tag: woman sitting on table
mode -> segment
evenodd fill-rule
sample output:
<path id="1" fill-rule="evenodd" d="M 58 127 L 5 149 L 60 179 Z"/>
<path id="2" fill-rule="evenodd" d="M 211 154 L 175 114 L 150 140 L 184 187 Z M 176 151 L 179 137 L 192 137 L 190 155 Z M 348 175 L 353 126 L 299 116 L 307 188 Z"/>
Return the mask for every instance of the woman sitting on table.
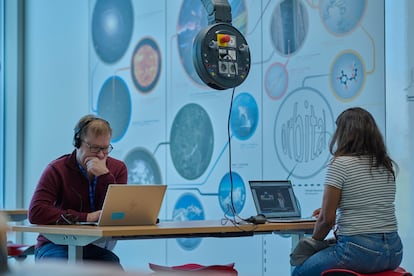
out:
<path id="1" fill-rule="evenodd" d="M 75 128 L 73 143 L 76 149 L 70 154 L 66 154 L 51 162 L 46 168 L 40 178 L 30 203 L 28 218 L 32 224 L 73 224 L 79 221 L 95 222 L 99 219 L 105 195 L 109 184 L 125 184 L 127 180 L 127 167 L 122 161 L 107 156 L 113 148 L 110 143 L 112 130 L 108 122 L 93 115 L 86 115 L 80 119 Z M 68 259 L 68 246 L 55 244 L 39 234 L 34 255 L 36 260 L 51 258 Z M 120 260 L 111 250 L 92 244 L 83 247 L 83 259 L 88 260 L 111 262 L 120 267 Z"/>
<path id="2" fill-rule="evenodd" d="M 294 268 L 292 276 L 306 275 L 320 275 L 325 270 L 335 268 L 349 269 L 359 273 L 374 273 L 397 268 L 401 264 L 403 253 L 403 247 L 397 231 L 397 223 L 394 204 L 396 191 L 395 174 L 393 162 L 387 153 L 382 136 L 371 114 L 364 109 L 356 107 L 347 109 L 339 115 L 336 121 L 337 128 L 332 138 L 330 148 L 333 158 L 328 166 L 322 203 L 314 229 L 312 238 L 301 240 L 294 252 L 300 251 L 301 242 L 305 247 L 310 245 L 317 249 L 325 248 L 312 255 Z M 332 246 L 324 240 L 336 223 L 336 242 Z"/>

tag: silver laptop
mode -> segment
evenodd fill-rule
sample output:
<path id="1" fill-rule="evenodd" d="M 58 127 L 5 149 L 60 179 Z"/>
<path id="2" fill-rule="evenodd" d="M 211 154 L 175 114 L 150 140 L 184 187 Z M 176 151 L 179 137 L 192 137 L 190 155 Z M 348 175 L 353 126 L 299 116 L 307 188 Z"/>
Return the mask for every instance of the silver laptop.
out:
<path id="1" fill-rule="evenodd" d="M 132 184 L 123 185 L 115 184 L 110 184 L 108 188 L 104 201 L 101 214 L 97 223 L 85 222 L 79 223 L 85 225 L 110 226 L 128 226 L 155 225 L 158 221 L 158 217 L 166 190 L 167 186 L 166 185 Z"/>
<path id="2" fill-rule="evenodd" d="M 257 213 L 265 216 L 268 222 L 292 222 L 311 221 L 315 221 L 315 218 L 301 218 L 301 211 L 290 180 L 251 180 L 249 183 Z"/>

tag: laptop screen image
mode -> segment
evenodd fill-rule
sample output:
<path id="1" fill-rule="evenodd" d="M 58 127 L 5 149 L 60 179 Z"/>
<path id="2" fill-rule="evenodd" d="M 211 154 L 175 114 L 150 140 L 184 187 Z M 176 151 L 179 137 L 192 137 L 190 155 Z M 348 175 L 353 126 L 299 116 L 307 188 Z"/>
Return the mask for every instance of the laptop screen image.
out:
<path id="1" fill-rule="evenodd" d="M 300 218 L 301 214 L 293 189 L 290 180 L 251 180 L 249 183 L 257 213 L 265 215 L 267 219 L 272 218 Z"/>

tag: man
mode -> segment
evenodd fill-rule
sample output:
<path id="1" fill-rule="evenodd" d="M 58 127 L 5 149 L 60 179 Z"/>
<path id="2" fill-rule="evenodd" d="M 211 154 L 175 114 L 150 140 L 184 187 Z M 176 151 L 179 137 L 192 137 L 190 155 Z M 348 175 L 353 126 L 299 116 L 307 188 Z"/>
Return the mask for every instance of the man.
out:
<path id="1" fill-rule="evenodd" d="M 109 184 L 127 184 L 127 169 L 125 164 L 121 161 L 108 156 L 113 148 L 110 142 L 112 134 L 112 129 L 107 121 L 92 115 L 86 115 L 80 119 L 75 127 L 73 143 L 76 149 L 70 154 L 66 154 L 51 162 L 46 168 L 42 174 L 30 202 L 28 218 L 32 224 L 71 224 L 81 221 L 93 222 L 99 219 L 105 195 Z M 50 258 L 67 259 L 68 255 L 67 246 L 54 244 L 43 236 L 38 235 L 35 253 L 35 260 Z M 91 244 L 83 248 L 83 256 L 84 260 L 104 261 L 111 262 L 120 266 L 119 258 L 110 250 L 93 244 Z"/>

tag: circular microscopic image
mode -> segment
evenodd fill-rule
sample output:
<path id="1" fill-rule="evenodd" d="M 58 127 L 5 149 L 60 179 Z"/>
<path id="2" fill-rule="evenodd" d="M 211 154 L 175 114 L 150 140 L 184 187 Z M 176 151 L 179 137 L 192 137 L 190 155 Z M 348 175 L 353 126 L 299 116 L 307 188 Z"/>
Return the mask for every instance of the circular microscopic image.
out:
<path id="1" fill-rule="evenodd" d="M 348 50 L 340 53 L 335 59 L 331 66 L 330 79 L 332 90 L 335 96 L 340 100 L 344 102 L 350 101 L 354 99 L 362 93 L 363 88 L 365 81 L 365 67 L 361 57 L 358 53 L 352 50 Z"/>
<path id="2" fill-rule="evenodd" d="M 146 149 L 141 147 L 130 150 L 124 160 L 128 170 L 128 183 L 139 184 L 163 184 L 161 175 L 161 171 L 159 166 L 153 155 Z"/>
<path id="3" fill-rule="evenodd" d="M 219 200 L 220 206 L 224 213 L 231 216 L 232 215 L 239 214 L 242 210 L 245 204 L 246 198 L 246 191 L 244 182 L 238 173 L 232 172 L 232 179 L 230 179 L 230 174 L 228 173 L 224 175 L 220 182 L 219 187 Z M 235 214 L 231 211 L 234 210 Z"/>
<path id="4" fill-rule="evenodd" d="M 267 70 L 265 74 L 264 83 L 265 89 L 267 94 L 271 99 L 276 100 L 281 99 L 285 94 L 287 90 L 288 86 L 288 73 L 284 64 L 276 62 L 272 64 Z"/>
<path id="5" fill-rule="evenodd" d="M 131 0 L 97 0 L 93 10 L 91 27 L 92 37 L 92 42 L 96 53 L 101 60 L 106 63 L 112 64 L 118 61 L 125 53 L 129 45 L 132 36 L 134 20 L 133 8 Z"/>
<path id="6" fill-rule="evenodd" d="M 181 63 L 188 76 L 198 85 L 205 86 L 204 82 L 199 77 L 194 67 L 193 60 L 193 45 L 194 39 L 199 32 L 208 26 L 207 12 L 202 4 L 202 1 L 187 0 L 183 0 L 179 16 L 176 31 L 177 29 L 177 41 L 179 54 Z M 247 14 L 245 0 L 228 0 L 231 7 L 232 25 L 243 34 L 245 34 L 247 29 Z"/>
<path id="7" fill-rule="evenodd" d="M 132 56 L 131 65 L 131 69 L 132 77 L 135 87 L 140 91 L 144 93 L 148 93 L 154 88 L 157 83 L 159 79 L 161 68 L 161 57 L 159 48 L 155 41 L 151 38 L 145 38 L 140 40 L 135 48 Z"/>
<path id="8" fill-rule="evenodd" d="M 238 95 L 234 100 L 232 107 L 231 115 L 230 120 L 230 124 L 232 131 L 236 138 L 242 140 L 246 140 L 250 138 L 254 133 L 257 127 L 259 119 L 258 117 L 259 115 L 257 103 L 252 95 L 246 92 L 245 92 Z"/>
<path id="9" fill-rule="evenodd" d="M 100 90 L 97 105 L 97 113 L 102 117 L 106 119 L 110 122 L 112 130 L 112 141 L 115 142 L 119 141 L 125 134 L 128 128 L 131 118 L 131 100 L 129 90 L 124 80 L 117 76 L 111 76 L 105 81 Z"/>
<path id="10" fill-rule="evenodd" d="M 201 204 L 201 203 L 196 196 L 190 193 L 186 193 L 181 195 L 177 201 L 174 207 L 172 216 L 172 220 L 175 221 L 204 220 L 205 218 L 204 209 Z M 182 249 L 189 251 L 193 250 L 197 248 L 201 242 L 201 238 L 178 238 L 177 242 Z"/>
<path id="11" fill-rule="evenodd" d="M 359 23 L 363 17 L 366 7 L 367 1 L 365 0 L 353 1 L 355 0 L 339 0 L 335 1 L 329 0 L 321 0 L 319 4 L 319 11 L 321 19 L 326 29 L 331 33 L 335 35 L 342 36 L 346 35 L 353 31 L 357 26 L 358 28 Z"/>
<path id="12" fill-rule="evenodd" d="M 207 168 L 211 160 L 214 146 L 214 138 L 213 127 L 210 118 L 205 110 L 198 104 L 191 103 L 182 107 L 176 115 L 172 124 L 170 135 L 170 151 L 172 160 L 176 170 L 183 177 L 189 180 L 193 180 L 201 176 Z"/>
<path id="13" fill-rule="evenodd" d="M 276 7 L 272 14 L 270 30 L 271 30 L 271 39 L 275 49 L 281 56 L 289 56 L 294 54 L 303 46 L 305 39 L 308 33 L 309 21 L 308 11 L 301 0 L 282 0 Z"/>

